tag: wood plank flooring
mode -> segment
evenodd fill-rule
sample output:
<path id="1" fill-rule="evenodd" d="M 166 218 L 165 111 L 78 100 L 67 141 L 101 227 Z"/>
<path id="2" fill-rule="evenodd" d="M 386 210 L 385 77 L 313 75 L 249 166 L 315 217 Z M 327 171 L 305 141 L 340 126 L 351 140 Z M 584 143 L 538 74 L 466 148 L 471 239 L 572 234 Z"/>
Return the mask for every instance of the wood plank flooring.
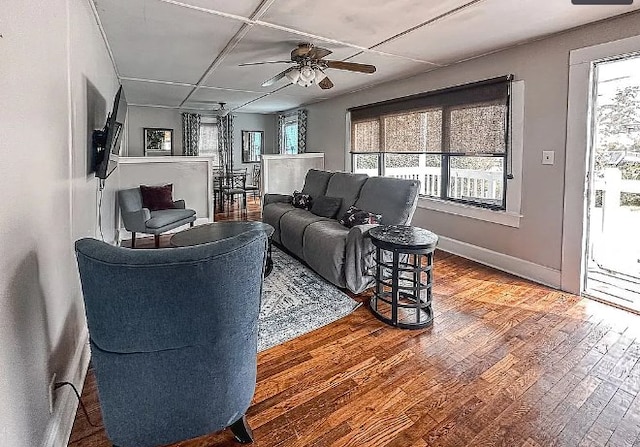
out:
<path id="1" fill-rule="evenodd" d="M 247 417 L 254 430 L 256 447 L 295 446 L 333 447 L 364 446 L 408 447 L 443 446 L 498 446 L 521 447 L 572 446 L 640 446 L 640 316 L 531 283 L 446 253 L 436 253 L 434 299 L 435 321 L 431 328 L 415 331 L 394 329 L 376 320 L 364 306 L 337 322 L 259 354 L 257 390 Z M 102 426 L 91 428 L 82 412 L 78 412 L 69 446 L 78 447 L 110 447 Z M 229 430 L 172 445 L 182 447 L 237 446 Z M 94 377 L 90 370 L 83 393 L 92 420 L 101 425 L 100 410 Z M 366 294 L 355 297 L 366 302 Z"/>

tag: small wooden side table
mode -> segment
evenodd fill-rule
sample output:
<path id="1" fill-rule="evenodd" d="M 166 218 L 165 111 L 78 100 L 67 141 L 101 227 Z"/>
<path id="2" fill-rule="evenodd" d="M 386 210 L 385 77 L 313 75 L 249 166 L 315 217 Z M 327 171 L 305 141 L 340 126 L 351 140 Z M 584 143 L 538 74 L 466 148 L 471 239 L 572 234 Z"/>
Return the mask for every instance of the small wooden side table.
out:
<path id="1" fill-rule="evenodd" d="M 376 249 L 376 280 L 375 291 L 368 306 L 375 317 L 386 323 L 403 329 L 418 329 L 431 325 L 433 321 L 432 298 L 433 268 L 433 258 L 438 239 L 437 235 L 424 229 L 408 226 L 393 225 L 375 227 L 368 232 Z"/>

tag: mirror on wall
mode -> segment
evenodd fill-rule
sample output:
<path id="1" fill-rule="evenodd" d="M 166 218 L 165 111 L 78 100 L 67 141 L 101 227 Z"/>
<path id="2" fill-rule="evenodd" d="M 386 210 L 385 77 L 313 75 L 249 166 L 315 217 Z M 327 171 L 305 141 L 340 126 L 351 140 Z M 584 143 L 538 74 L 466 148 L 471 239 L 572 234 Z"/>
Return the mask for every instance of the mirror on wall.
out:
<path id="1" fill-rule="evenodd" d="M 159 128 L 143 128 L 144 144 L 144 156 L 171 156 L 172 154 L 173 129 Z"/>
<path id="2" fill-rule="evenodd" d="M 264 149 L 264 131 L 252 131 L 242 130 L 242 162 L 244 163 L 259 162 Z"/>

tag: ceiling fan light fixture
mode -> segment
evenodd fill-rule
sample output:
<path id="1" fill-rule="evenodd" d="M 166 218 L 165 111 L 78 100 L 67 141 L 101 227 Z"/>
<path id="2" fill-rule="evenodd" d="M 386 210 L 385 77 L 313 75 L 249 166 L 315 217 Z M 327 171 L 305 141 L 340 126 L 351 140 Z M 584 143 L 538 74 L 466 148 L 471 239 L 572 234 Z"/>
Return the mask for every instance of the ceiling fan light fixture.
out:
<path id="1" fill-rule="evenodd" d="M 296 69 L 298 68 L 293 68 L 287 72 L 285 76 L 287 77 L 292 84 L 297 84 L 301 76 L 300 70 Z"/>
<path id="2" fill-rule="evenodd" d="M 300 69 L 300 79 L 304 81 L 306 83 L 310 83 L 314 81 L 315 75 L 314 70 L 310 67 L 306 65 Z"/>

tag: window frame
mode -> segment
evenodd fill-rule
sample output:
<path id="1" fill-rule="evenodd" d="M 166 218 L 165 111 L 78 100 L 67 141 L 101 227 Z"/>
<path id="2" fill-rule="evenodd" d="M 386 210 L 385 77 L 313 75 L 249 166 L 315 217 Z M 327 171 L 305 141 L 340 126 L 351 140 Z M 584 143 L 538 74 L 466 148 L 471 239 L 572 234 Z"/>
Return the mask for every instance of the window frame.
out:
<path id="1" fill-rule="evenodd" d="M 505 142 L 505 152 L 487 152 L 477 153 L 449 152 L 451 134 L 449 133 L 451 111 L 460 109 L 460 105 L 446 105 L 417 109 L 410 109 L 382 115 L 372 118 L 350 121 L 350 137 L 348 146 L 351 157 L 351 172 L 355 164 L 356 155 L 378 154 L 378 176 L 386 176 L 386 154 L 417 155 L 435 155 L 440 157 L 440 173 L 439 196 L 434 196 L 421 194 L 419 198 L 435 198 L 439 200 L 498 211 L 507 211 L 508 160 L 510 152 L 511 120 L 510 93 L 507 101 L 504 128 Z M 477 200 L 469 200 L 451 197 L 450 193 L 451 179 L 451 157 L 488 158 L 502 158 L 502 196 L 499 206 Z M 441 125 L 441 151 L 437 152 L 431 151 L 386 151 L 386 131 L 385 118 L 402 115 L 426 112 L 440 110 L 442 114 Z M 357 152 L 352 150 L 352 143 L 355 139 L 355 124 L 373 121 L 378 121 L 378 131 L 379 151 Z M 485 104 L 490 102 L 469 102 L 466 106 Z"/>
<path id="2" fill-rule="evenodd" d="M 513 228 L 519 228 L 523 216 L 521 212 L 522 196 L 522 181 L 524 146 L 525 89 L 526 85 L 524 80 L 514 80 L 511 84 L 510 134 L 511 138 L 508 159 L 509 173 L 513 175 L 507 177 L 508 188 L 505 188 L 506 196 L 506 210 L 500 211 L 450 201 L 431 196 L 420 196 L 417 205 L 419 210 L 432 211 L 496 224 Z M 353 171 L 353 156 L 350 151 L 352 144 L 352 123 L 351 108 L 345 114 L 345 143 L 344 162 L 347 170 Z"/>

